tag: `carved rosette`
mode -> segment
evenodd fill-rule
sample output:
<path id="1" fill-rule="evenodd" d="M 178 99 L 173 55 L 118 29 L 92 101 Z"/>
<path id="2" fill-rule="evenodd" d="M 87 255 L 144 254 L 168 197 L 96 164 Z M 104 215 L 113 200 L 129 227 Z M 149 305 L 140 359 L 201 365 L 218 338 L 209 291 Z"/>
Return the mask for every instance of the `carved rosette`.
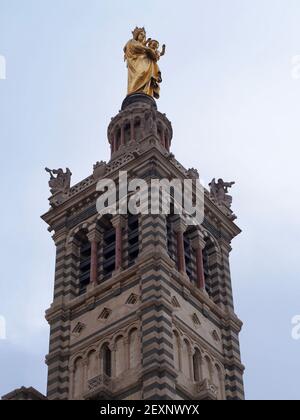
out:
<path id="1" fill-rule="evenodd" d="M 158 111 L 155 100 L 149 96 L 142 94 L 134 94 L 128 96 L 124 101 L 121 110 L 117 116 L 113 118 L 108 128 L 108 138 L 111 149 L 111 154 L 112 158 L 117 157 L 130 147 L 140 143 L 151 136 L 154 137 L 169 153 L 173 135 L 173 131 L 171 123 L 166 116 Z"/>

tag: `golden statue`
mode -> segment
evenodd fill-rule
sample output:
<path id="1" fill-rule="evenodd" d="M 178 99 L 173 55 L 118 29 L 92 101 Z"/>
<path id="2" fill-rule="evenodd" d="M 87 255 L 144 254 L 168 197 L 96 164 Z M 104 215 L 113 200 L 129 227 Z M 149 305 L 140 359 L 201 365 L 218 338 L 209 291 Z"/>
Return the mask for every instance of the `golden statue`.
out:
<path id="1" fill-rule="evenodd" d="M 158 65 L 158 61 L 165 53 L 166 48 L 164 44 L 160 53 L 159 48 L 159 42 L 150 38 L 147 41 L 145 28 L 137 28 L 132 32 L 133 38 L 126 45 L 124 49 L 125 57 L 125 61 L 127 61 L 128 73 L 128 95 L 135 93 L 143 93 L 158 99 L 160 96 L 160 84 L 162 81 L 161 72 Z"/>

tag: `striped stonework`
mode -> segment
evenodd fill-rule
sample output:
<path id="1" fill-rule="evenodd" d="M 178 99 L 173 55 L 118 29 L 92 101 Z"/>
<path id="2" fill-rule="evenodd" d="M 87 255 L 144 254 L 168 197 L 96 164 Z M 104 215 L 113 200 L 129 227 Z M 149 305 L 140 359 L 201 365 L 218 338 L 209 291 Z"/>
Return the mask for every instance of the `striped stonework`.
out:
<path id="1" fill-rule="evenodd" d="M 222 337 L 224 342 L 224 352 L 226 355 L 226 362 L 225 366 L 226 370 L 225 384 L 226 388 L 226 398 L 229 400 L 244 400 L 245 396 L 244 391 L 244 385 L 243 381 L 244 367 L 241 363 L 241 359 L 239 341 L 239 332 L 235 331 L 235 327 L 229 324 L 228 327 L 223 329 L 223 333 Z"/>
<path id="2" fill-rule="evenodd" d="M 159 266 L 153 269 L 153 261 L 141 275 L 141 280 L 142 304 L 141 308 L 142 334 L 142 354 L 143 376 L 143 399 L 147 400 L 160 399 L 176 399 L 176 393 L 175 384 L 176 374 L 174 368 L 172 329 L 172 310 L 169 303 L 171 296 L 170 292 L 161 282 L 162 277 L 166 276 L 165 272 L 159 269 Z"/>
<path id="3" fill-rule="evenodd" d="M 50 348 L 49 354 L 46 359 L 47 360 L 48 370 L 47 397 L 51 400 L 61 400 L 68 399 L 69 389 L 69 367 L 68 348 L 70 337 L 70 320 L 68 314 L 64 314 L 60 311 L 58 311 L 54 318 L 50 317 L 48 320 L 50 324 Z"/>
<path id="4" fill-rule="evenodd" d="M 166 399 L 176 399 L 176 393 L 175 384 L 176 374 L 174 369 L 172 327 L 172 318 L 171 293 L 166 284 L 168 280 L 168 276 L 166 266 L 170 265 L 171 261 L 167 254 L 166 231 L 166 216 L 144 216 L 140 217 L 141 246 L 142 250 L 139 262 L 140 285 L 142 298 L 141 315 L 142 343 L 143 387 L 143 400 Z"/>
<path id="5" fill-rule="evenodd" d="M 202 226 L 187 226 L 184 216 L 175 215 L 147 214 L 151 207 L 142 199 L 150 194 L 150 189 L 141 194 L 141 213 L 137 220 L 131 215 L 115 216 L 97 214 L 96 203 L 99 194 L 96 190 L 96 183 L 103 178 L 119 179 L 119 171 L 127 171 L 129 179 L 140 178 L 149 181 L 154 179 L 185 180 L 194 171 L 185 169 L 162 144 L 161 139 L 147 125 L 149 109 L 156 114 L 156 120 L 163 121 L 171 134 L 171 125 L 163 114 L 159 113 L 151 99 L 139 95 L 126 100 L 121 112 L 112 122 L 109 129 L 110 141 L 118 139 L 120 126 L 125 130 L 120 147 L 113 151 L 111 162 L 96 164 L 92 175 L 72 188 L 43 218 L 55 235 L 56 253 L 56 265 L 53 302 L 46 315 L 50 328 L 50 344 L 47 358 L 48 370 L 48 398 L 52 400 L 132 399 L 147 400 L 244 400 L 243 369 L 238 340 L 242 325 L 234 311 L 229 258 L 232 240 L 241 232 L 233 220 L 205 193 L 205 220 Z M 128 142 L 128 122 L 133 113 L 140 117 L 139 137 Z M 101 232 L 101 235 L 93 236 L 93 232 Z"/>
<path id="6" fill-rule="evenodd" d="M 50 334 L 49 353 L 47 357 L 48 371 L 48 376 L 47 395 L 49 399 L 68 399 L 69 378 L 68 365 L 68 349 L 70 337 L 70 313 L 63 311 L 63 304 L 76 296 L 78 287 L 78 245 L 74 239 L 71 243 L 66 243 L 66 238 L 57 243 L 56 271 L 55 274 L 55 287 L 53 305 L 54 311 L 50 310 L 50 314 L 48 313 L 47 318 L 50 325 Z"/>

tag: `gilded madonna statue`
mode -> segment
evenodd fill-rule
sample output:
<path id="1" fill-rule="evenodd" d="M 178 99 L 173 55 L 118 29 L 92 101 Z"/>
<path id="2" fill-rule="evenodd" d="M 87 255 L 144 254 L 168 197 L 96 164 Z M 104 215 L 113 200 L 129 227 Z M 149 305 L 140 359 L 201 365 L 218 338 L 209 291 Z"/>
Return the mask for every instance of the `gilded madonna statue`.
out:
<path id="1" fill-rule="evenodd" d="M 158 64 L 159 58 L 165 54 L 165 44 L 159 52 L 159 42 L 155 40 L 146 38 L 146 32 L 144 28 L 136 28 L 133 32 L 133 37 L 126 45 L 124 49 L 125 57 L 125 61 L 127 61 L 128 73 L 128 95 L 135 93 L 143 93 L 157 99 L 160 97 L 160 84 L 162 81 L 161 72 Z"/>

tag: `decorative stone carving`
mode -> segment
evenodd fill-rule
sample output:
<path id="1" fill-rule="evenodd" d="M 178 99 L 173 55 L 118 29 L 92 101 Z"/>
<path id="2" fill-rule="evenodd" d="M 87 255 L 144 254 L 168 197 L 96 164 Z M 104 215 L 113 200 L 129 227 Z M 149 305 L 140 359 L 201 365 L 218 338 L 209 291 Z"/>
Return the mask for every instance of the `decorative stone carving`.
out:
<path id="1" fill-rule="evenodd" d="M 86 325 L 80 322 L 79 323 L 78 322 L 72 332 L 73 335 L 77 337 L 79 337 L 84 329 L 86 328 Z"/>
<path id="2" fill-rule="evenodd" d="M 98 320 L 107 321 L 110 316 L 111 316 L 112 312 L 110 309 L 106 308 L 104 308 L 100 315 L 99 314 Z"/>
<path id="3" fill-rule="evenodd" d="M 49 168 L 45 168 L 46 172 L 50 173 L 50 179 L 49 184 L 50 190 L 52 195 L 59 193 L 67 194 L 69 192 L 70 188 L 71 178 L 72 174 L 69 168 L 66 169 L 66 172 L 63 171 L 63 169 L 51 170 Z"/>
<path id="4" fill-rule="evenodd" d="M 77 184 L 71 188 L 68 194 L 68 197 L 71 197 L 84 190 L 90 186 L 95 182 L 93 175 L 91 176 L 90 176 L 81 182 Z"/>
<path id="5" fill-rule="evenodd" d="M 197 389 L 196 391 L 200 400 L 216 400 L 217 398 L 218 392 L 218 388 L 207 379 L 205 379 L 205 380 L 198 384 L 197 385 Z"/>
<path id="6" fill-rule="evenodd" d="M 215 178 L 214 178 L 209 185 L 210 189 L 210 195 L 219 205 L 224 206 L 230 209 L 232 204 L 232 198 L 228 193 L 229 188 L 232 188 L 233 185 L 235 185 L 235 182 L 224 182 L 223 179 L 219 179 L 217 183 Z"/>
<path id="7" fill-rule="evenodd" d="M 197 169 L 192 168 L 187 171 L 187 178 L 192 179 L 199 179 L 200 177 L 199 173 Z"/>
<path id="8" fill-rule="evenodd" d="M 106 170 L 106 166 L 107 166 L 106 162 L 102 161 L 96 163 L 93 168 L 93 175 L 95 180 L 97 180 L 105 176 Z"/>
<path id="9" fill-rule="evenodd" d="M 192 320 L 195 326 L 196 327 L 197 327 L 201 326 L 201 322 L 197 314 L 195 312 L 192 316 Z"/>
<path id="10" fill-rule="evenodd" d="M 108 174 L 115 171 L 119 169 L 126 164 L 130 162 L 136 158 L 140 155 L 140 152 L 138 148 L 132 152 L 126 153 L 119 157 L 121 158 L 118 159 L 113 161 L 108 165 L 107 166 L 107 174 Z"/>
<path id="11" fill-rule="evenodd" d="M 93 379 L 88 381 L 88 390 L 90 391 L 94 391 L 99 388 L 104 387 L 109 388 L 107 389 L 111 390 L 111 378 L 103 374 Z"/>
<path id="12" fill-rule="evenodd" d="M 213 338 L 216 342 L 220 342 L 221 340 L 219 335 L 217 331 L 215 330 L 213 330 L 211 334 Z"/>

